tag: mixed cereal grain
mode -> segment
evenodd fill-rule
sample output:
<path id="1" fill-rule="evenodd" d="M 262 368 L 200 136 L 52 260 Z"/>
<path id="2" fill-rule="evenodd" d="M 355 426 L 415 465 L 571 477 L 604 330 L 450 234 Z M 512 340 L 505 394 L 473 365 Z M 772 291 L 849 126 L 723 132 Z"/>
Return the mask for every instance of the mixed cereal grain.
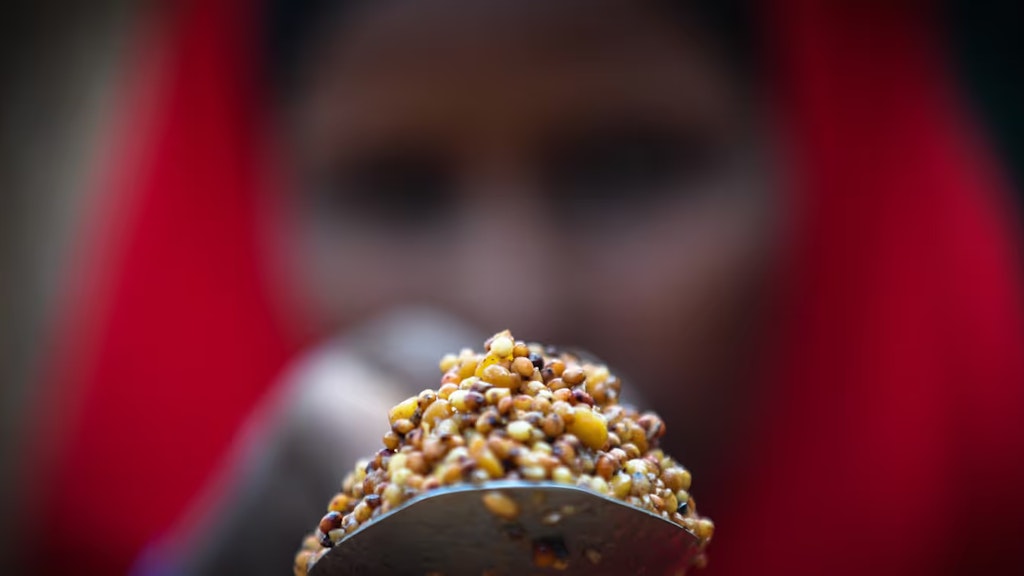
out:
<path id="1" fill-rule="evenodd" d="M 699 516 L 690 493 L 691 473 L 657 447 L 666 424 L 653 412 L 641 412 L 617 402 L 622 384 L 605 366 L 537 344 L 517 341 L 505 330 L 485 341 L 483 354 L 467 349 L 443 357 L 440 362 L 441 378 L 438 390 L 428 389 L 397 404 L 387 413 L 391 429 L 383 436 L 384 447 L 371 458 L 359 460 L 329 504 L 313 535 L 306 538 L 295 558 L 295 576 L 305 576 L 316 561 L 343 538 L 415 496 L 443 486 L 461 483 L 484 483 L 491 480 L 551 481 L 579 486 L 626 502 L 679 524 L 699 538 L 702 551 L 713 535 L 714 523 Z M 496 493 L 483 502 L 496 516 L 507 517 L 515 515 L 515 503 L 502 501 Z M 707 562 L 701 551 L 695 565 Z M 541 549 L 539 558 L 547 558 L 548 551 Z"/>

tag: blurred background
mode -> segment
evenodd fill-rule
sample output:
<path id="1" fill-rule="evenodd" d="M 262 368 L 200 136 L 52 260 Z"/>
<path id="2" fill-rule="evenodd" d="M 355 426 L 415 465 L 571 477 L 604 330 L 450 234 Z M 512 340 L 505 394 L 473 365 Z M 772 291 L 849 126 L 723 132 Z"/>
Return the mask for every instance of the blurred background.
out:
<path id="1" fill-rule="evenodd" d="M 373 450 L 385 428 L 379 407 L 432 384 L 437 357 L 508 327 L 520 338 L 586 347 L 622 372 L 638 403 L 658 407 L 670 426 L 667 449 L 693 470 L 702 511 L 719 524 L 707 574 L 1019 574 L 1024 566 L 1016 551 L 1024 526 L 1024 320 L 1020 222 L 1024 197 L 1024 5 L 1007 0 L 870 2 L 530 1 L 327 2 L 323 1 L 71 2 L 13 0 L 0 9 L 0 568 L 4 573 L 159 574 L 287 573 L 294 552 L 353 458 Z"/>

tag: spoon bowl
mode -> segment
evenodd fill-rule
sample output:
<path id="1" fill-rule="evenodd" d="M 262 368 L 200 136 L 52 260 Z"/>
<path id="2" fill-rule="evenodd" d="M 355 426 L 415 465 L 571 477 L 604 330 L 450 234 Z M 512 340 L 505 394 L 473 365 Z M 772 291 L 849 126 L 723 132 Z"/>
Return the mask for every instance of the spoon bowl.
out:
<path id="1" fill-rule="evenodd" d="M 342 540 L 316 563 L 309 576 L 378 575 L 428 575 L 463 576 L 537 574 L 559 574 L 565 576 L 605 574 L 656 575 L 669 574 L 688 565 L 698 548 L 698 540 L 693 534 L 668 519 L 588 489 L 550 482 L 496 481 L 478 485 L 471 484 L 450 486 L 423 494 L 382 515 Z"/>

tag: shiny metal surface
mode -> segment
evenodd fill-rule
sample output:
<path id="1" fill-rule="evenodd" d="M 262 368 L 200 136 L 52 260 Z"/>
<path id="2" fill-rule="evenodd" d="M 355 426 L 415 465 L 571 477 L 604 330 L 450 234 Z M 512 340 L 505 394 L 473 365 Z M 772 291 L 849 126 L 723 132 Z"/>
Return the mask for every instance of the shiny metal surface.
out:
<path id="1" fill-rule="evenodd" d="M 565 576 L 607 574 L 652 575 L 671 574 L 674 569 L 684 566 L 695 552 L 696 538 L 681 527 L 661 517 L 582 488 L 546 482 L 497 481 L 481 485 L 459 485 L 424 494 L 366 525 L 339 543 L 315 565 L 309 576 L 376 575 L 426 575 L 432 573 L 454 576 L 560 574 Z M 516 501 L 519 511 L 513 521 L 492 514 L 483 503 L 484 494 L 497 491 Z"/>

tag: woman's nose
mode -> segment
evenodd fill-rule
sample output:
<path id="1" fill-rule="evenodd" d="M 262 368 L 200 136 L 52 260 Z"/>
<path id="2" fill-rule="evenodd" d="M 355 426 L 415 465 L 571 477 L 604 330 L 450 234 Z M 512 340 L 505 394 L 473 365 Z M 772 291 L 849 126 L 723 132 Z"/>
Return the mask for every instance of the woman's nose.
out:
<path id="1" fill-rule="evenodd" d="M 557 312 L 557 295 L 560 291 L 559 283 L 567 281 L 559 277 L 557 236 L 541 203 L 540 195 L 520 187 L 506 185 L 476 192 L 465 210 L 457 250 L 457 278 L 447 291 L 457 307 L 488 330 L 509 328 L 532 339 L 546 339 L 553 333 Z"/>

